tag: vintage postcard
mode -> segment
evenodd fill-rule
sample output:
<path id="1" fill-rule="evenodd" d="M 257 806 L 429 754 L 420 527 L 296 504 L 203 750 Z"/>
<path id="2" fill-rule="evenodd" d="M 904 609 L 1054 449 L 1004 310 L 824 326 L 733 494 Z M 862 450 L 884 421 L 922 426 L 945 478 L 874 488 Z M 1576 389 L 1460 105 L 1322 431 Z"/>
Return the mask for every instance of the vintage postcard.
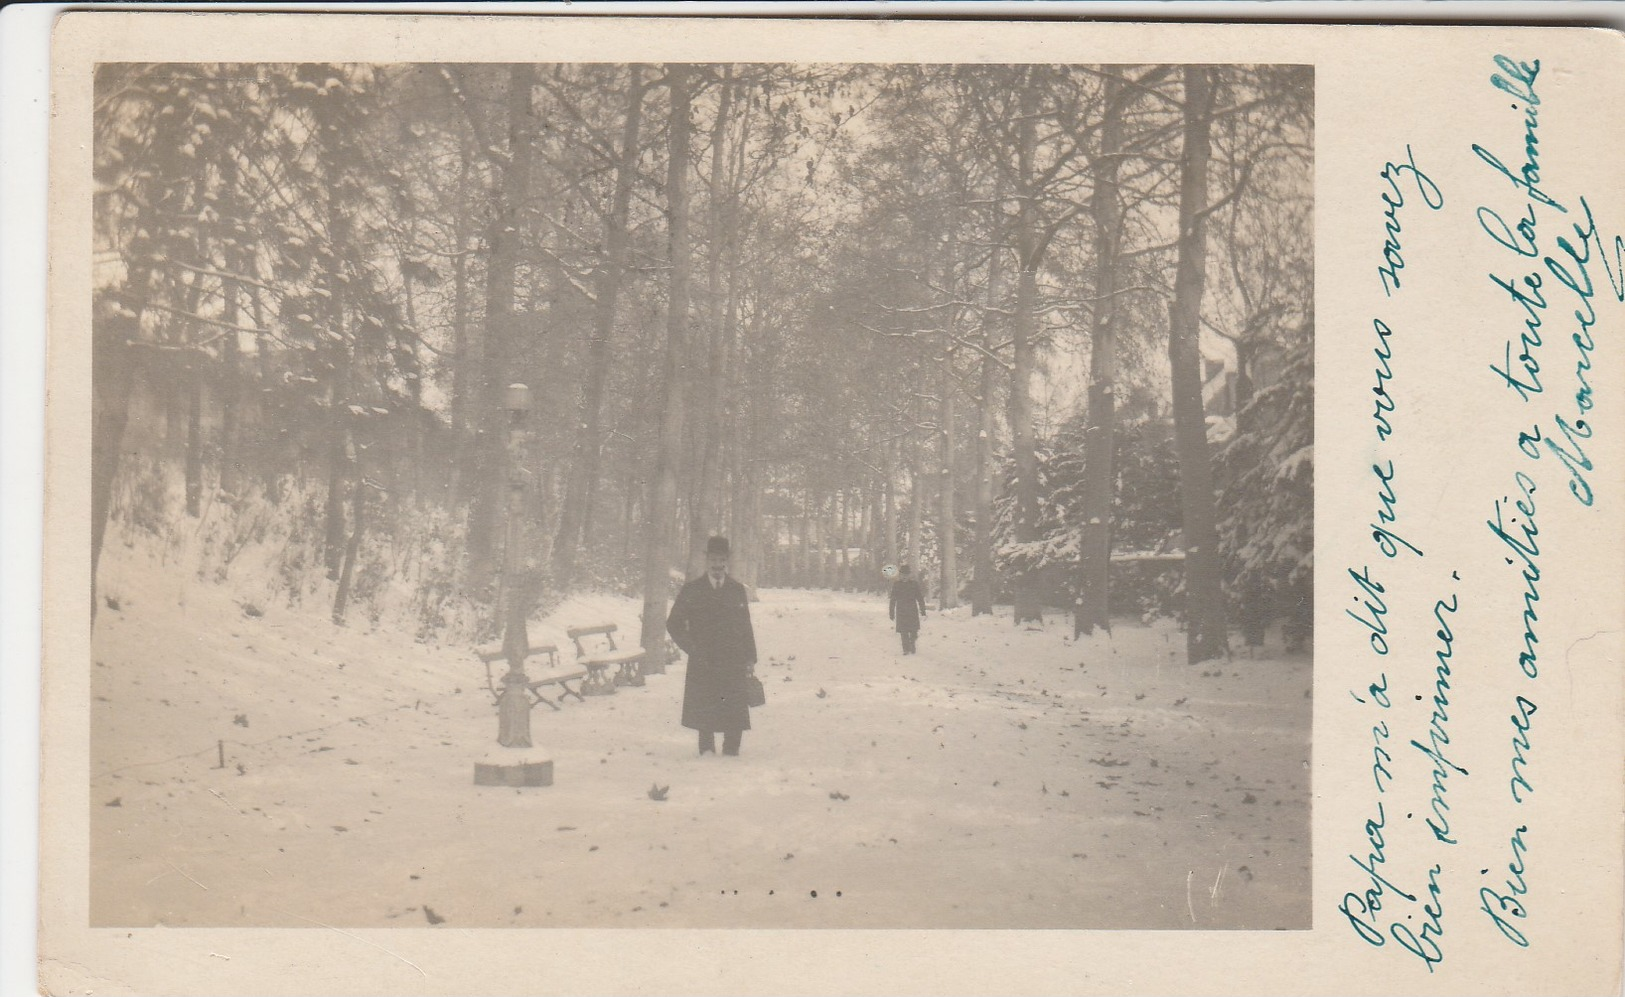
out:
<path id="1" fill-rule="evenodd" d="M 1625 41 L 1601 28 L 87 12 L 64 15 L 55 31 L 39 976 L 49 994 L 1125 993 L 1619 993 L 1622 961 L 1622 656 L 1625 652 L 1625 197 L 1619 185 Z"/>

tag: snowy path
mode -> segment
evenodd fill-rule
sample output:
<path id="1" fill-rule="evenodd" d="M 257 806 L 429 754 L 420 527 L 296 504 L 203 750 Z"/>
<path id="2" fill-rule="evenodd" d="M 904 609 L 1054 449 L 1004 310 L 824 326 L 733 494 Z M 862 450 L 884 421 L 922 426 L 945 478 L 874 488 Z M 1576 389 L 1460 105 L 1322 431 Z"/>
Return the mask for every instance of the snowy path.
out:
<path id="1" fill-rule="evenodd" d="M 555 786 L 524 790 L 472 786 L 472 763 L 494 749 L 496 718 L 471 654 L 330 627 L 290 613 L 246 619 L 229 603 L 178 610 L 136 605 L 98 620 L 93 676 L 92 917 L 95 924 L 391 926 L 1237 928 L 1308 926 L 1308 659 L 1237 660 L 1212 671 L 1175 664 L 1183 637 L 1164 628 L 1120 626 L 1114 638 L 1072 644 L 1059 617 L 1044 631 L 1015 630 L 1007 616 L 929 615 L 916 656 L 902 657 L 878 596 L 767 590 L 754 612 L 768 697 L 738 758 L 696 757 L 692 733 L 677 726 L 682 666 L 617 695 L 533 713 L 536 741 L 555 759 Z M 559 627 L 613 618 L 633 634 L 634 603 L 605 596 L 567 602 L 548 622 Z M 671 787 L 664 803 L 648 798 L 651 784 Z M 226 741 L 227 767 L 218 768 L 217 741 Z"/>

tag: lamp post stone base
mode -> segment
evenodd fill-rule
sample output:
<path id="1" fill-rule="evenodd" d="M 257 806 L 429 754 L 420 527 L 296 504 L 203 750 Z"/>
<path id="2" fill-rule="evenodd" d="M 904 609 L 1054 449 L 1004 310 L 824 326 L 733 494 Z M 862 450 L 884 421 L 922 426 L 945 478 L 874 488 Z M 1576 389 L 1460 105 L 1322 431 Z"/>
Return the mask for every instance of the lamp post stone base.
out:
<path id="1" fill-rule="evenodd" d="M 553 760 L 539 757 L 539 752 L 513 752 L 503 751 L 493 753 L 475 763 L 474 784 L 482 786 L 543 787 L 553 785 Z"/>

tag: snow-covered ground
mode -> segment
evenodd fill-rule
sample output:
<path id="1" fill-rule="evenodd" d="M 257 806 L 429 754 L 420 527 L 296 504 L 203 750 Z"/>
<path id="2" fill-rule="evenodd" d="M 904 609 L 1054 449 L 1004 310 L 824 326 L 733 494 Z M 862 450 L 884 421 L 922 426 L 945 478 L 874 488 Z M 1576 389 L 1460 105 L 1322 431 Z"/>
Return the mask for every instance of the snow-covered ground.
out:
<path id="1" fill-rule="evenodd" d="M 124 584 L 96 621 L 92 683 L 91 916 L 94 925 L 444 927 L 1307 928 L 1309 921 L 1309 658 L 1279 653 L 1191 667 L 1173 627 L 1131 624 L 1077 643 L 1058 614 L 1043 631 L 1012 628 L 1008 610 L 972 619 L 967 608 L 927 617 L 916 656 L 902 657 L 880 596 L 768 589 L 753 610 L 769 703 L 756 711 L 740 757 L 697 756 L 692 732 L 678 726 L 683 665 L 615 695 L 532 712 L 537 750 L 519 755 L 554 760 L 555 785 L 525 789 L 474 786 L 473 765 L 496 752 L 497 720 L 480 663 L 468 649 L 427 646 L 390 632 L 334 626 L 315 613 L 270 607 L 251 617 L 222 588 Z M 571 598 L 531 630 L 534 643 L 556 639 L 570 661 L 564 627 L 611 621 L 634 643 L 638 603 L 603 595 Z"/>

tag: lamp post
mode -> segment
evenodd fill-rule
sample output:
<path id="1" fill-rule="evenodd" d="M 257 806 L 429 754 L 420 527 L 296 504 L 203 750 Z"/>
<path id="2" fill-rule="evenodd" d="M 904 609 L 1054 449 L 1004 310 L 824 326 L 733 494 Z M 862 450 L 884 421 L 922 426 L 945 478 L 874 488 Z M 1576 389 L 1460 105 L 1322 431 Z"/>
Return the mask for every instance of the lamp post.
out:
<path id="1" fill-rule="evenodd" d="M 528 605 L 525 564 L 522 551 L 523 521 L 529 477 L 524 458 L 528 416 L 532 408 L 531 390 L 523 383 L 508 384 L 504 393 L 504 408 L 508 415 L 506 454 L 508 485 L 502 577 L 504 630 L 502 649 L 508 664 L 497 703 L 499 720 L 498 749 L 475 766 L 475 782 L 480 785 L 543 786 L 552 784 L 552 761 L 534 748 L 530 726 L 531 699 L 524 664 L 530 648 L 527 630 Z"/>

